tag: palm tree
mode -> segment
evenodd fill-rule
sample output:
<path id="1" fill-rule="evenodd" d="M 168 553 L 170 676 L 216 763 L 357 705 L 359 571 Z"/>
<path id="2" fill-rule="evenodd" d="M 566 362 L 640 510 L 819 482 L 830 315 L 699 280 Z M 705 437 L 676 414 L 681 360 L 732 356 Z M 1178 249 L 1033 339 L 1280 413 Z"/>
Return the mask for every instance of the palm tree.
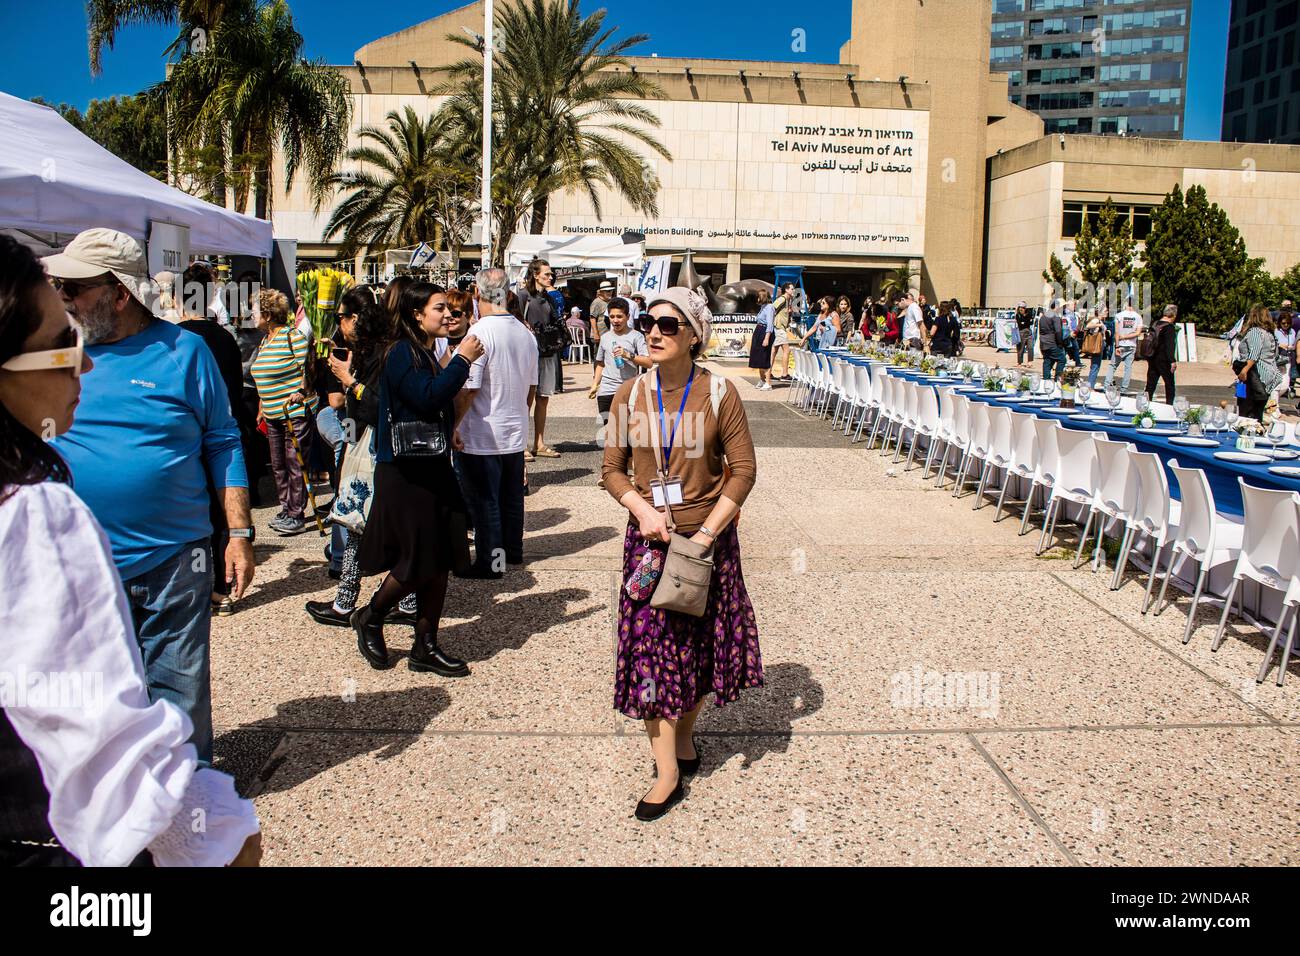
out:
<path id="1" fill-rule="evenodd" d="M 918 274 L 906 266 L 902 266 L 887 274 L 882 283 L 881 290 L 882 295 L 889 299 L 905 294 L 910 290 L 912 279 L 917 278 Z"/>
<path id="2" fill-rule="evenodd" d="M 284 0 L 231 0 L 209 35 L 204 52 L 184 55 L 174 64 L 167 79 L 157 87 L 166 96 L 173 141 L 183 154 L 218 147 L 227 159 L 235 187 L 236 208 L 244 209 L 251 189 L 257 218 L 269 218 L 271 203 L 271 165 L 277 144 L 285 160 L 285 189 L 290 189 L 300 170 L 305 173 L 317 210 L 328 194 L 330 180 L 346 144 L 351 112 L 350 87 L 345 77 L 320 62 L 302 58 L 303 38 L 294 28 L 292 14 Z"/>
<path id="3" fill-rule="evenodd" d="M 181 29 L 176 41 L 167 49 L 169 54 L 200 40 L 194 30 L 212 31 L 222 19 L 228 7 L 237 6 L 239 1 L 232 3 L 227 0 L 87 0 L 88 46 L 91 71 L 94 76 L 101 72 L 102 53 L 105 47 L 113 49 L 118 29 L 131 25 L 179 23 Z M 199 45 L 204 46 L 206 41 L 200 41 Z"/>
<path id="4" fill-rule="evenodd" d="M 421 120 L 413 107 L 407 105 L 403 112 L 391 111 L 386 115 L 387 129 L 364 125 L 357 133 L 362 144 L 347 151 L 346 159 L 363 168 L 341 171 L 330 177 L 329 187 L 347 194 L 336 206 L 323 232 L 327 242 L 342 234 L 342 257 L 348 258 L 360 248 L 400 247 L 443 238 L 455 261 L 471 225 L 475 207 L 465 198 L 474 187 L 472 171 L 447 164 L 437 150 L 439 139 L 432 117 Z"/>
<path id="5" fill-rule="evenodd" d="M 502 247 L 507 243 L 524 215 L 531 213 L 530 228 L 535 234 L 544 228 L 552 192 L 583 190 L 599 218 L 602 188 L 613 190 L 646 215 L 657 215 L 658 178 L 629 140 L 643 145 L 669 160 L 672 156 L 646 127 L 659 127 L 660 119 L 643 105 L 628 101 L 664 97 L 656 83 L 629 70 L 625 52 L 648 38 L 640 34 L 613 41 L 614 29 L 604 28 L 605 10 L 583 17 L 577 0 L 523 0 L 497 8 L 495 30 L 504 39 L 494 54 L 494 126 L 493 203 Z M 439 92 L 450 96 L 436 118 L 461 163 L 474 169 L 481 139 L 482 57 L 477 55 L 446 67 L 447 80 Z M 448 40 L 477 50 L 474 39 L 450 34 Z"/>

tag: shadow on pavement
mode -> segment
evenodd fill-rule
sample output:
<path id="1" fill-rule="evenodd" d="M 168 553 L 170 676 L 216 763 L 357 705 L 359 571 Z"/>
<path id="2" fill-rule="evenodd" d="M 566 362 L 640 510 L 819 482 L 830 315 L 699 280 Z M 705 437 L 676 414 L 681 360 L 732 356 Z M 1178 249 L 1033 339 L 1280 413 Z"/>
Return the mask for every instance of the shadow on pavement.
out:
<path id="1" fill-rule="evenodd" d="M 720 709 L 708 702 L 702 710 L 695 731 L 704 735 L 700 745 L 704 756 L 699 774 L 707 775 L 736 754 L 743 754 L 742 769 L 747 769 L 770 752 L 784 753 L 788 750 L 795 720 L 815 713 L 823 707 L 824 695 L 822 685 L 814 679 L 808 667 L 795 663 L 784 663 L 764 668 L 765 687 L 743 692 L 737 701 Z"/>

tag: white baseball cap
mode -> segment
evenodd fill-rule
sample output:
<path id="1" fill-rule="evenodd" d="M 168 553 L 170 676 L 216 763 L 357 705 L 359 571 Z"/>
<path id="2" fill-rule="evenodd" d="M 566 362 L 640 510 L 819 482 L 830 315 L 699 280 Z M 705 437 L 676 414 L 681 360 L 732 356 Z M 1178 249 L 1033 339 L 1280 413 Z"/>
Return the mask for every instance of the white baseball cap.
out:
<path id="1" fill-rule="evenodd" d="M 156 294 L 148 275 L 145 252 L 136 239 L 122 232 L 104 228 L 92 228 L 79 233 L 61 253 L 45 257 L 42 261 L 49 275 L 61 279 L 84 280 L 111 273 L 144 308 L 152 310 L 152 301 Z"/>

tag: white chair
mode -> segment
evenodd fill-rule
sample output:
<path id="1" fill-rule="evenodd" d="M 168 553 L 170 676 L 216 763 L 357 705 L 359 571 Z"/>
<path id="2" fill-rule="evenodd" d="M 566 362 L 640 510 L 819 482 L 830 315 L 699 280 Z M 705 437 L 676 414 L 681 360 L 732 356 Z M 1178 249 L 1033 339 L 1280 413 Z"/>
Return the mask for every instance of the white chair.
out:
<path id="1" fill-rule="evenodd" d="M 856 401 L 856 379 L 854 375 L 854 366 L 846 360 L 837 358 L 836 363 L 839 376 L 839 400 L 836 407 L 832 427 L 838 427 L 841 416 L 847 420 L 852 414 Z"/>
<path id="2" fill-rule="evenodd" d="M 940 444 L 944 445 L 945 451 L 951 442 L 955 424 L 956 406 L 954 400 L 954 391 L 950 388 L 938 388 L 937 393 L 939 416 L 939 422 L 934 436 L 930 442 L 922 477 L 927 480 L 930 476 L 930 470 Z"/>
<path id="3" fill-rule="evenodd" d="M 1171 499 L 1163 463 L 1159 455 L 1131 450 L 1127 453 L 1138 484 L 1138 505 L 1129 520 L 1125 544 L 1122 548 L 1111 587 L 1112 591 L 1118 588 L 1131 553 L 1132 546 L 1137 534 L 1146 535 L 1152 550 L 1148 580 L 1143 599 L 1141 614 L 1145 615 L 1148 611 L 1162 553 L 1177 530 L 1181 513 L 1181 503 Z"/>
<path id="4" fill-rule="evenodd" d="M 569 325 L 568 329 L 571 341 L 569 356 L 570 362 L 591 362 L 591 347 L 587 341 L 585 328 Z"/>
<path id="5" fill-rule="evenodd" d="M 881 405 L 883 398 L 883 390 L 886 377 L 882 371 L 863 368 L 858 370 L 867 376 L 869 383 L 869 397 L 853 439 L 854 443 L 860 440 L 861 434 L 870 415 L 874 421 L 878 421 L 881 410 Z"/>
<path id="6" fill-rule="evenodd" d="M 875 440 L 881 429 L 881 425 L 885 424 L 884 438 L 882 438 L 882 449 L 892 426 L 896 412 L 896 400 L 898 379 L 883 370 L 877 372 L 880 378 L 881 399 L 868 441 L 868 448 L 874 447 Z"/>
<path id="7" fill-rule="evenodd" d="M 1059 455 L 1057 435 L 1062 428 L 1055 420 L 1035 418 L 1034 425 L 1036 441 L 1037 459 L 1034 473 L 1026 500 L 1019 535 L 1028 533 L 1029 523 L 1033 509 L 1033 499 L 1035 491 L 1040 491 L 1043 502 L 1044 526 L 1046 525 L 1046 509 L 1059 467 Z"/>
<path id="8" fill-rule="evenodd" d="M 1211 571 L 1216 567 L 1236 559 L 1240 552 L 1243 526 L 1218 515 L 1208 480 L 1202 469 L 1181 467 L 1177 459 L 1171 459 L 1168 465 L 1179 485 L 1181 504 L 1180 520 L 1171 548 L 1170 558 L 1156 603 L 1155 615 L 1159 616 L 1167 606 L 1165 598 L 1169 583 L 1179 559 L 1196 562 L 1199 569 L 1184 635 L 1183 644 L 1189 643 L 1193 627 L 1196 609 Z"/>
<path id="9" fill-rule="evenodd" d="M 969 407 L 970 439 L 954 484 L 953 497 L 959 497 L 964 490 L 971 462 L 977 458 L 982 464 L 989 453 L 991 423 L 989 415 L 990 407 L 987 403 L 972 399 Z"/>
<path id="10" fill-rule="evenodd" d="M 937 438 L 940 427 L 939 397 L 934 388 L 924 384 L 918 384 L 913 388 L 916 399 L 916 413 L 912 444 L 905 469 L 910 471 L 916 454 L 919 438 L 924 437 L 927 443 L 927 453 L 923 477 L 928 473 L 930 461 L 933 457 L 937 444 Z"/>
<path id="11" fill-rule="evenodd" d="M 794 361 L 794 367 L 791 384 L 786 399 L 786 403 L 794 403 L 807 381 L 807 375 L 805 357 L 807 353 L 801 349 L 791 349 Z"/>
<path id="12" fill-rule="evenodd" d="M 1093 498 L 1080 540 L 1075 560 L 1075 568 L 1081 563 L 1083 547 L 1095 518 L 1097 522 L 1096 548 L 1101 549 L 1108 520 L 1125 525 L 1121 549 L 1121 559 L 1130 545 L 1131 535 L 1128 527 L 1138 506 L 1138 481 L 1130 463 L 1129 452 L 1136 449 L 1129 443 L 1106 440 L 1097 442 L 1098 467 L 1097 472 L 1098 482 L 1094 488 Z M 1112 591 L 1118 586 L 1116 579 L 1112 578 Z"/>
<path id="13" fill-rule="evenodd" d="M 1051 490 L 1037 553 L 1042 554 L 1053 535 L 1063 505 L 1068 502 L 1084 508 L 1090 507 L 1097 482 L 1098 459 L 1095 440 L 1091 432 L 1061 427 L 1056 433 L 1059 466 Z"/>
<path id="14" fill-rule="evenodd" d="M 1261 586 L 1284 592 L 1291 590 L 1300 570 L 1300 528 L 1297 524 L 1296 495 L 1292 491 L 1260 488 L 1249 485 L 1239 476 L 1238 481 L 1241 492 L 1244 511 L 1244 526 L 1241 549 L 1211 650 L 1216 652 L 1222 644 L 1233 600 L 1245 579 L 1253 580 Z M 1266 663 L 1278 639 L 1286 613 L 1284 609 L 1279 615 Z"/>
<path id="15" fill-rule="evenodd" d="M 835 393 L 835 381 L 830 356 L 820 352 L 815 353 L 820 365 L 819 381 L 821 398 L 818 412 L 819 418 L 824 418 L 831 398 Z"/>
<path id="16" fill-rule="evenodd" d="M 978 510 L 984 503 L 984 494 L 994 469 L 1006 469 L 1010 462 L 1013 452 L 1013 439 L 1011 415 L 1010 411 L 1005 405 L 988 406 L 989 422 L 988 452 L 984 457 L 984 465 L 972 510 Z M 1003 489 L 1004 491 L 1009 475 L 1003 475 Z"/>
<path id="17" fill-rule="evenodd" d="M 1265 679 L 1273 654 L 1281 633 L 1283 623 L 1289 610 L 1292 616 L 1290 628 L 1280 663 L 1276 686 L 1283 687 L 1284 679 L 1295 642 L 1298 621 L 1300 621 L 1300 575 L 1293 575 L 1292 580 L 1284 597 L 1277 625 L 1256 679 L 1258 684 Z M 1295 501 L 1296 523 L 1300 525 L 1300 497 Z"/>
<path id="18" fill-rule="evenodd" d="M 1029 507 L 1029 499 L 1032 495 L 1034 478 L 1038 468 L 1038 439 L 1036 426 L 1037 418 L 1032 414 L 1012 411 L 1010 415 L 1011 421 L 1011 452 L 1007 467 L 1007 472 L 998 501 L 994 519 L 995 523 L 1001 520 L 1003 509 L 1008 500 L 1007 495 L 1013 477 L 1029 483 L 1030 489 L 1024 501 L 1012 500 L 1011 504 L 1023 504 L 1027 514 Z"/>
<path id="19" fill-rule="evenodd" d="M 831 368 L 831 390 L 827 404 L 822 413 L 823 419 L 828 411 L 833 412 L 832 423 L 832 429 L 836 426 L 843 401 L 843 373 L 845 363 L 840 359 L 833 357 L 827 357 Z"/>
<path id="20" fill-rule="evenodd" d="M 860 433 L 862 426 L 872 406 L 873 396 L 873 382 L 866 366 L 858 365 L 853 365 L 850 370 L 854 381 L 854 406 L 851 410 L 845 430 L 846 436 L 854 430 L 855 416 L 858 422 L 858 433 Z M 853 442 L 857 440 L 856 433 Z"/>
<path id="21" fill-rule="evenodd" d="M 971 400 L 966 396 L 951 390 L 944 391 L 951 395 L 952 407 L 952 423 L 945 438 L 945 449 L 936 476 L 936 488 L 942 488 L 947 471 L 948 458 L 953 449 L 958 452 L 953 466 L 959 471 L 966 452 L 969 446 L 970 434 L 970 412 Z"/>
<path id="22" fill-rule="evenodd" d="M 893 462 L 897 463 L 901 458 L 901 448 L 905 433 L 911 431 L 912 435 L 910 445 L 915 446 L 919 404 L 918 401 L 920 386 L 908 380 L 901 380 L 903 391 L 903 406 L 901 420 L 898 431 Z"/>

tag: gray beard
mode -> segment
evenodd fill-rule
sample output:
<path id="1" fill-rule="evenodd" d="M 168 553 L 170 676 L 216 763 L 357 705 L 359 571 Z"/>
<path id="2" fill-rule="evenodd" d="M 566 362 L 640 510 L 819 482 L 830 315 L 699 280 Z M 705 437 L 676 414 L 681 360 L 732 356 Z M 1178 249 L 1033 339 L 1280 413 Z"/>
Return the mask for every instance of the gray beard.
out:
<path id="1" fill-rule="evenodd" d="M 74 316 L 81 328 L 85 345 L 95 345 L 115 336 L 117 329 L 117 319 L 113 311 L 111 299 L 101 298 L 91 309 Z"/>

